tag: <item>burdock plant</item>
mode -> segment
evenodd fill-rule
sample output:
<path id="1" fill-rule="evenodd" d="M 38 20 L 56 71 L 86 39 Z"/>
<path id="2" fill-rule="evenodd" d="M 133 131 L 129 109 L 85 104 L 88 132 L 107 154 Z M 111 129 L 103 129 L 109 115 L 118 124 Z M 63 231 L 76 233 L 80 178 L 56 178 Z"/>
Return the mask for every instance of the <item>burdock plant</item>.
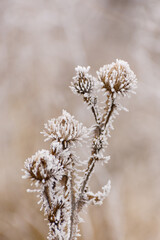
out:
<path id="1" fill-rule="evenodd" d="M 103 200 L 108 196 L 111 187 L 110 180 L 102 189 L 96 193 L 91 192 L 89 185 L 89 180 L 98 161 L 108 163 L 109 157 L 104 156 L 104 150 L 107 146 L 110 135 L 110 131 L 113 127 L 112 124 L 114 119 L 120 110 L 124 109 L 118 102 L 119 98 L 127 96 L 135 90 L 137 82 L 136 76 L 130 68 L 127 62 L 120 60 L 116 60 L 116 62 L 102 67 L 97 72 L 97 77 L 93 77 L 89 72 L 90 67 L 87 68 L 79 66 L 75 68 L 76 74 L 70 88 L 74 93 L 82 96 L 84 101 L 92 112 L 95 120 L 95 124 L 89 128 L 85 127 L 65 110 L 62 111 L 62 115 L 57 118 L 50 119 L 44 126 L 43 134 L 46 141 L 50 141 L 50 150 L 43 150 L 39 151 L 25 161 L 24 168 L 24 178 L 29 178 L 35 185 L 35 189 L 29 191 L 38 193 L 39 201 L 44 212 L 45 218 L 48 222 L 49 228 L 48 240 L 76 240 L 79 235 L 78 224 L 82 221 L 79 215 L 84 206 L 91 204 L 102 204 Z M 76 156 L 76 147 L 79 142 L 87 141 L 91 148 L 91 152 L 87 161 L 82 160 Z M 98 101 L 98 96 L 103 96 L 103 102 Z"/>

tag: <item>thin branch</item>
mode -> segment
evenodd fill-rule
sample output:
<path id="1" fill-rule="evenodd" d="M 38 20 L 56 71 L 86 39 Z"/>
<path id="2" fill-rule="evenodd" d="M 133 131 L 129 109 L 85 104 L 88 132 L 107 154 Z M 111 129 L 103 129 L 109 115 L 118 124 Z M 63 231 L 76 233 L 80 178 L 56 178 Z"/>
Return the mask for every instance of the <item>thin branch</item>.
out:
<path id="1" fill-rule="evenodd" d="M 85 176 L 86 176 L 84 181 L 82 185 L 81 191 L 79 197 L 78 202 L 80 202 L 82 198 L 83 194 L 84 191 L 90 176 L 94 168 L 96 160 L 95 158 L 91 158 L 90 161 L 90 163 L 86 171 Z"/>
<path id="2" fill-rule="evenodd" d="M 100 124 L 100 119 L 98 117 L 99 113 L 98 115 L 98 111 L 96 107 L 96 106 L 93 105 L 91 108 L 93 114 L 96 122 L 98 124 Z"/>
<path id="3" fill-rule="evenodd" d="M 44 192 L 43 192 L 48 204 L 48 205 L 51 210 L 52 206 L 49 192 L 49 188 L 48 185 L 45 185 L 44 188 Z"/>
<path id="4" fill-rule="evenodd" d="M 110 111 L 109 111 L 105 122 L 103 126 L 102 125 L 103 131 L 104 131 L 108 123 L 113 112 L 116 107 L 116 105 L 113 98 L 112 97 L 112 101 Z"/>
<path id="5" fill-rule="evenodd" d="M 97 149 L 97 152 L 96 150 L 92 151 L 92 157 L 91 157 L 89 161 L 88 166 L 85 172 L 85 178 L 82 184 L 81 190 L 79 196 L 79 198 L 77 202 L 78 206 L 81 201 L 83 196 L 83 193 L 85 189 L 91 174 L 94 168 L 95 164 L 97 160 L 97 158 L 93 157 L 93 155 L 97 153 L 99 151 L 101 151 Z M 99 137 L 102 134 L 106 127 L 116 106 L 114 102 L 114 100 L 112 97 L 112 102 L 110 110 L 108 113 L 105 123 L 102 125 L 98 125 L 98 126 L 100 130 L 98 134 Z"/>
<path id="6" fill-rule="evenodd" d="M 72 240 L 73 232 L 74 223 L 74 219 L 75 205 L 75 200 L 73 188 L 73 174 L 71 171 L 70 181 L 71 195 L 71 211 L 70 222 L 71 220 L 70 229 L 70 233 L 69 240 Z"/>
<path id="7" fill-rule="evenodd" d="M 94 116 L 96 122 L 99 126 L 100 122 L 99 113 L 97 107 L 97 98 L 90 95 L 87 97 L 83 97 L 84 102 L 85 102 L 89 105 L 87 106 L 91 106 L 91 110 Z"/>

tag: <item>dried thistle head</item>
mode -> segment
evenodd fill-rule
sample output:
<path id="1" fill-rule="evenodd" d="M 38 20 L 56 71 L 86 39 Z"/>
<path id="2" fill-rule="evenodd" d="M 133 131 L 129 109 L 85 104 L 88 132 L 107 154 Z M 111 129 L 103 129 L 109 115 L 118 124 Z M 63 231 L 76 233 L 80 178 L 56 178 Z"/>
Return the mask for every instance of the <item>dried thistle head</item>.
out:
<path id="1" fill-rule="evenodd" d="M 50 140 L 54 141 L 62 144 L 64 149 L 70 144 L 78 140 L 79 141 L 83 139 L 84 138 L 88 137 L 88 132 L 87 128 L 83 126 L 83 124 L 78 121 L 74 119 L 74 117 L 64 110 L 63 109 L 62 113 L 63 114 L 56 119 L 54 118 L 50 120 L 49 120 L 47 124 L 45 124 L 45 130 L 41 133 L 46 137 L 45 141 Z M 60 146 L 58 145 L 56 146 L 60 148 Z"/>
<path id="2" fill-rule="evenodd" d="M 134 93 L 134 90 L 136 87 L 137 80 L 135 75 L 133 71 L 130 68 L 129 64 L 126 62 L 122 60 L 118 60 L 117 58 L 116 62 L 111 63 L 113 64 L 104 65 L 98 72 L 97 70 L 98 79 L 100 80 L 103 90 L 104 88 L 106 92 L 115 96 L 118 94 L 124 95 L 130 93 L 130 92 Z"/>
<path id="3" fill-rule="evenodd" d="M 30 178 L 38 181 L 44 183 L 49 180 L 50 180 L 51 177 L 55 177 L 55 179 L 61 179 L 63 172 L 62 168 L 59 165 L 59 163 L 57 159 L 46 150 L 42 150 L 37 152 L 30 158 L 29 158 L 25 161 L 24 170 L 25 173 L 24 178 Z"/>
<path id="4" fill-rule="evenodd" d="M 89 65 L 87 68 L 79 66 L 78 65 L 75 69 L 76 71 L 76 75 L 77 76 L 73 77 L 73 82 L 71 84 L 71 88 L 74 93 L 77 94 L 77 93 L 80 94 L 84 95 L 85 94 L 90 94 L 93 90 L 94 84 L 94 80 L 93 76 L 88 74 L 88 72 L 90 68 Z"/>

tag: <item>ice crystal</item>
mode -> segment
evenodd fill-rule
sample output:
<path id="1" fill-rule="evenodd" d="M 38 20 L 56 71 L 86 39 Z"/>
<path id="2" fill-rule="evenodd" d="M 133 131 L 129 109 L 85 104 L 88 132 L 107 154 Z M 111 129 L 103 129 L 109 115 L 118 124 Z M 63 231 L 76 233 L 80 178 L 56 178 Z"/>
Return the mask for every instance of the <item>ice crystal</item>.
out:
<path id="1" fill-rule="evenodd" d="M 110 136 L 110 130 L 113 129 L 113 122 L 120 110 L 125 109 L 118 102 L 118 95 L 127 95 L 135 90 L 137 80 L 135 75 L 127 62 L 120 60 L 116 60 L 116 62 L 102 67 L 97 73 L 98 78 L 95 78 L 87 72 L 89 72 L 90 67 L 85 68 L 80 66 L 76 67 L 76 75 L 73 79 L 71 86 L 72 91 L 77 94 L 82 96 L 84 101 L 92 112 L 96 123 L 88 129 L 67 112 L 63 109 L 61 117 L 50 119 L 45 125 L 45 130 L 42 132 L 46 141 L 50 140 L 50 151 L 46 150 L 42 150 L 37 152 L 31 157 L 26 160 L 24 166 L 24 178 L 28 178 L 32 180 L 31 185 L 35 184 L 35 188 L 27 192 L 37 192 L 40 200 L 38 202 L 41 206 L 41 211 L 43 208 L 45 218 L 48 222 L 49 227 L 48 240 L 76 240 L 80 235 L 78 225 L 82 220 L 79 215 L 84 206 L 102 204 L 104 200 L 109 194 L 111 186 L 110 180 L 101 190 L 96 193 L 90 192 L 89 184 L 89 180 L 95 168 L 97 162 L 107 163 L 110 157 L 105 155 L 105 149 L 108 144 L 108 139 Z M 73 151 L 73 146 L 75 147 L 76 143 L 83 142 L 90 137 L 88 144 L 92 150 L 87 160 L 83 160 L 76 156 L 76 150 Z M 103 107 L 99 107 L 98 96 L 97 91 L 105 92 L 104 97 Z"/>

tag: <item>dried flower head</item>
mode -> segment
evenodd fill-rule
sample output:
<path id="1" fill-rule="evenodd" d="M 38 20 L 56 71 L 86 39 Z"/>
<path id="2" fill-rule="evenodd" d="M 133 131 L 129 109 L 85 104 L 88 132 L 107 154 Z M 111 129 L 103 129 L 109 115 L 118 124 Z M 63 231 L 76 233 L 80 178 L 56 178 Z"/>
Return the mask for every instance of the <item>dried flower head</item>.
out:
<path id="1" fill-rule="evenodd" d="M 136 87 L 137 80 L 135 75 L 133 71 L 130 68 L 129 64 L 126 62 L 122 60 L 118 60 L 118 58 L 114 64 L 114 62 L 111 64 L 105 65 L 98 71 L 97 72 L 98 78 L 101 82 L 102 84 L 102 88 L 104 88 L 107 92 L 111 94 L 116 95 L 116 93 L 124 95 L 130 92 L 134 93 L 134 90 Z"/>
<path id="2" fill-rule="evenodd" d="M 90 94 L 93 90 L 94 84 L 94 80 L 93 76 L 88 74 L 88 72 L 90 68 L 89 65 L 87 68 L 79 66 L 78 65 L 75 69 L 76 71 L 76 75 L 77 76 L 73 77 L 73 82 L 71 84 L 71 88 L 74 93 L 77 94 L 77 93 L 80 94 L 84 95 L 85 94 Z"/>
<path id="3" fill-rule="evenodd" d="M 63 173 L 61 167 L 60 167 L 57 159 L 46 150 L 42 150 L 37 152 L 32 157 L 27 159 L 24 166 L 25 168 L 24 170 L 25 174 L 24 178 L 31 178 L 35 180 L 37 180 L 43 183 L 44 183 L 50 179 L 51 177 L 55 177 L 55 178 L 60 180 Z"/>
<path id="4" fill-rule="evenodd" d="M 83 124 L 78 121 L 74 119 L 74 117 L 64 110 L 63 109 L 62 113 L 63 114 L 56 119 L 54 118 L 50 120 L 49 120 L 47 124 L 45 124 L 45 130 L 42 132 L 46 138 L 45 141 L 50 140 L 53 142 L 55 141 L 59 143 L 62 143 L 64 148 L 66 148 L 68 145 L 69 144 L 74 142 L 78 140 L 80 141 L 81 140 L 84 138 L 88 137 L 88 132 L 87 128 L 83 126 Z"/>

